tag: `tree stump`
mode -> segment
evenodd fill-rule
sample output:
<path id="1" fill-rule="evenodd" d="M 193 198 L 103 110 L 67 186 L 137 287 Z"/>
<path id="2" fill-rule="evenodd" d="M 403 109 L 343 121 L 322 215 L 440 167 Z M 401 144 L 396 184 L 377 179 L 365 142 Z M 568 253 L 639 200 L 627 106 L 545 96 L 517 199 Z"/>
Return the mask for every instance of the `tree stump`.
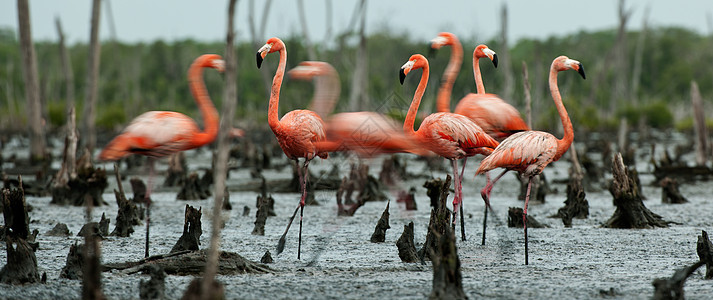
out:
<path id="1" fill-rule="evenodd" d="M 52 197 L 51 204 L 64 205 L 84 206 L 86 201 L 92 201 L 92 206 L 99 206 L 108 204 L 102 198 L 103 193 L 108 184 L 106 170 L 99 168 L 94 168 L 87 150 L 84 154 L 77 162 L 77 172 L 76 177 L 69 179 L 66 185 L 58 186 L 54 186 L 51 191 Z"/>
<path id="2" fill-rule="evenodd" d="M 462 287 L 462 276 L 460 268 L 460 263 L 455 242 L 455 236 L 450 227 L 445 225 L 445 234 L 435 233 L 437 244 L 436 252 L 431 255 L 431 259 L 433 263 L 433 272 L 432 291 L 428 299 L 467 299 Z"/>
<path id="3" fill-rule="evenodd" d="M 103 271 L 120 270 L 125 274 L 132 274 L 143 270 L 150 265 L 157 265 L 162 267 L 167 274 L 183 276 L 200 274 L 204 272 L 207 258 L 207 249 L 195 251 L 181 251 L 167 254 L 151 256 L 138 261 L 118 263 L 108 263 L 104 265 Z M 219 257 L 219 262 L 218 274 L 224 275 L 245 274 L 258 274 L 273 273 L 274 271 L 265 265 L 252 262 L 235 253 L 223 251 L 221 251 Z"/>
<path id="4" fill-rule="evenodd" d="M 382 161 L 382 166 L 381 170 L 379 174 L 379 182 L 380 182 L 388 186 L 392 186 L 402 181 L 407 178 L 406 164 L 401 161 L 396 155 L 392 155 Z"/>
<path id="5" fill-rule="evenodd" d="M 659 278 L 654 280 L 652 284 L 653 284 L 655 288 L 653 300 L 664 300 L 685 299 L 684 294 L 684 288 L 685 280 L 697 269 L 705 263 L 702 260 L 693 265 L 676 270 L 671 278 Z"/>
<path id="6" fill-rule="evenodd" d="M 230 202 L 230 197 L 229 190 L 226 185 L 223 194 L 222 209 L 225 210 L 232 210 L 232 205 Z"/>
<path id="7" fill-rule="evenodd" d="M 544 173 L 542 173 L 532 178 L 532 183 L 531 190 L 530 201 L 536 201 L 540 203 L 545 203 L 545 198 L 547 194 L 551 192 Z M 526 196 L 529 177 L 523 176 L 518 172 L 514 172 L 516 176 L 520 182 L 520 193 L 518 197 L 519 200 L 524 201 Z"/>
<path id="8" fill-rule="evenodd" d="M 380 243 L 385 241 L 385 235 L 387 230 L 390 229 L 389 220 L 389 206 L 390 202 L 387 202 L 387 205 L 381 216 L 378 221 L 374 231 L 370 239 L 371 243 Z"/>
<path id="9" fill-rule="evenodd" d="M 256 215 L 256 219 L 254 223 L 254 227 L 252 233 L 254 235 L 264 235 L 264 230 L 268 214 L 270 204 L 269 202 L 271 198 L 265 198 L 258 196 L 257 210 Z"/>
<path id="10" fill-rule="evenodd" d="M 199 250 L 200 241 L 200 237 L 202 234 L 201 220 L 202 212 L 201 213 L 202 208 L 196 209 L 190 205 L 186 205 L 184 223 L 183 233 L 171 250 L 170 253 L 186 250 L 190 250 L 192 251 Z"/>
<path id="11" fill-rule="evenodd" d="M 659 183 L 662 188 L 662 203 L 666 203 L 677 204 L 686 203 L 689 201 L 679 192 L 679 184 L 677 180 L 673 178 L 668 177 L 664 177 Z"/>
<path id="12" fill-rule="evenodd" d="M 165 279 L 167 275 L 161 266 L 157 265 L 148 265 L 145 271 L 150 275 L 150 279 L 146 281 L 141 280 L 139 285 L 140 293 L 140 299 L 165 299 Z"/>
<path id="13" fill-rule="evenodd" d="M 69 252 L 67 256 L 66 263 L 62 269 L 60 273 L 59 278 L 69 279 L 74 280 L 78 280 L 82 279 L 85 259 L 84 254 L 84 245 L 78 245 L 76 241 L 74 244 L 70 245 Z"/>
<path id="14" fill-rule="evenodd" d="M 630 172 L 623 163 L 621 155 L 617 154 L 614 159 L 612 170 L 614 179 L 610 185 L 609 190 L 613 196 L 616 209 L 613 215 L 603 226 L 607 228 L 641 228 L 668 227 L 669 222 L 663 220 L 662 217 L 648 210 L 643 203 L 636 181 L 630 176 Z"/>
<path id="15" fill-rule="evenodd" d="M 211 194 L 206 191 L 210 188 L 208 187 L 202 186 L 202 183 L 197 173 L 193 172 L 184 180 L 182 186 L 181 184 L 181 189 L 177 195 L 177 200 L 201 200 L 206 199 Z"/>
<path id="16" fill-rule="evenodd" d="M 145 204 L 146 202 L 146 195 L 147 189 L 146 184 L 139 178 L 135 177 L 130 179 L 130 184 L 132 189 L 133 195 L 132 202 L 136 203 Z M 151 201 L 150 198 L 149 201 Z"/>
<path id="17" fill-rule="evenodd" d="M 273 259 L 269 250 L 267 250 L 263 256 L 260 261 L 261 263 L 266 264 L 273 263 Z"/>
<path id="18" fill-rule="evenodd" d="M 397 199 L 397 203 L 404 203 L 405 205 L 405 209 L 408 210 L 417 210 L 417 205 L 415 200 L 415 196 L 416 190 L 414 187 L 411 187 L 408 192 L 406 191 L 399 191 L 399 193 Z"/>
<path id="19" fill-rule="evenodd" d="M 424 182 L 423 187 L 427 188 L 427 195 L 430 200 L 430 204 L 431 208 L 437 208 L 441 194 L 441 190 L 444 183 L 441 179 L 437 178 L 433 178 Z"/>
<path id="20" fill-rule="evenodd" d="M 181 299 L 184 300 L 191 300 L 214 299 L 225 299 L 225 290 L 223 284 L 216 280 L 214 280 L 210 291 L 202 291 L 203 284 L 202 282 L 203 278 L 194 278 L 189 284 L 184 294 Z"/>
<path id="21" fill-rule="evenodd" d="M 713 279 L 713 245 L 710 240 L 706 231 L 702 231 L 702 234 L 698 236 L 697 245 L 697 253 L 700 259 L 700 261 L 704 262 L 706 266 L 706 270 L 704 278 L 710 280 L 708 279 Z"/>
<path id="22" fill-rule="evenodd" d="M 45 235 L 50 236 L 70 236 L 71 234 L 66 224 L 62 223 L 57 223 L 52 229 L 45 233 Z"/>
<path id="23" fill-rule="evenodd" d="M 126 237 L 130 236 L 134 231 L 133 226 L 142 224 L 136 204 L 126 199 L 125 195 L 116 190 L 114 190 L 118 208 L 115 227 L 111 234 L 112 236 Z"/>
<path id="24" fill-rule="evenodd" d="M 439 253 L 439 244 L 440 236 L 449 232 L 453 234 L 450 228 L 451 211 L 447 208 L 446 203 L 448 197 L 451 180 L 450 175 L 447 175 L 445 182 L 439 179 L 430 180 L 425 183 L 429 185 L 429 197 L 431 197 L 431 192 L 438 191 L 438 199 L 437 204 L 431 211 L 428 229 L 425 242 L 418 253 L 419 257 L 422 261 L 426 259 L 433 260 L 434 253 Z"/>
<path id="25" fill-rule="evenodd" d="M 185 180 L 188 176 L 188 169 L 184 152 L 178 152 L 169 156 L 168 161 L 168 165 L 167 174 L 163 184 L 164 187 L 170 187 L 183 185 Z"/>
<path id="26" fill-rule="evenodd" d="M 589 207 L 588 203 L 582 182 L 582 174 L 578 172 L 572 172 L 566 190 L 567 194 L 567 198 L 565 201 L 565 206 L 559 209 L 556 216 L 557 217 L 561 218 L 565 227 L 571 227 L 572 221 L 573 218 L 584 219 L 588 217 L 589 211 Z"/>
<path id="27" fill-rule="evenodd" d="M 35 283 L 40 281 L 40 276 L 38 272 L 35 251 L 27 239 L 31 238 L 29 231 L 29 219 L 26 207 L 23 189 L 2 189 L 2 200 L 4 223 L 4 240 L 6 244 L 6 252 L 7 264 L 0 269 L 0 283 L 13 284 L 18 284 Z M 18 181 L 22 182 L 21 177 Z"/>
<path id="28" fill-rule="evenodd" d="M 83 236 L 90 235 L 97 236 L 103 238 L 109 235 L 108 231 L 110 220 L 106 218 L 103 212 L 101 217 L 100 222 L 90 222 L 82 226 L 82 227 L 76 236 Z"/>
<path id="29" fill-rule="evenodd" d="M 270 195 L 268 193 L 268 189 L 266 181 L 263 175 L 261 177 L 260 195 L 257 196 L 256 203 L 256 208 L 260 206 L 260 201 L 265 201 L 266 204 L 267 202 L 267 208 L 266 206 L 268 216 L 276 216 L 276 214 L 274 210 L 274 198 Z"/>
<path id="30" fill-rule="evenodd" d="M 523 223 L 523 209 L 518 207 L 509 207 L 508 212 L 508 227 L 515 228 L 523 228 L 524 224 Z M 539 222 L 530 214 L 527 215 L 528 228 L 548 228 L 549 226 L 545 224 Z"/>
<path id="31" fill-rule="evenodd" d="M 419 262 L 419 256 L 415 247 L 414 238 L 414 223 L 409 221 L 409 225 L 404 225 L 404 230 L 399 238 L 396 242 L 397 247 L 399 256 L 402 262 L 409 263 Z"/>

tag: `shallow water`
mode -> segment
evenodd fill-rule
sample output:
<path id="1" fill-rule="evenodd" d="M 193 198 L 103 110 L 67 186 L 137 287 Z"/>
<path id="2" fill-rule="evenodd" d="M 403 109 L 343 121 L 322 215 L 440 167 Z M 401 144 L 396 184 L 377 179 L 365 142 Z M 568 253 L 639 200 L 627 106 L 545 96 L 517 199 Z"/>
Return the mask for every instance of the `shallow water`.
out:
<path id="1" fill-rule="evenodd" d="M 530 265 L 524 266 L 524 239 L 522 229 L 508 228 L 506 222 L 508 206 L 522 207 L 523 202 L 516 200 L 520 185 L 513 174 L 507 174 L 493 190 L 491 202 L 497 213 L 490 214 L 487 245 L 480 246 L 483 205 L 478 190 L 484 186 L 484 177 L 472 178 L 479 159 L 470 159 L 464 182 L 467 241 L 457 240 L 464 290 L 470 298 L 520 299 L 525 298 L 576 298 L 649 299 L 653 294 L 652 280 L 659 277 L 670 277 L 674 271 L 697 261 L 696 240 L 702 230 L 713 232 L 713 185 L 705 181 L 681 185 L 681 191 L 691 202 L 677 205 L 661 204 L 661 188 L 649 185 L 653 180 L 647 158 L 638 158 L 637 167 L 644 185 L 645 205 L 666 220 L 680 223 L 664 229 L 624 230 L 607 229 L 599 227 L 613 214 L 612 196 L 604 189 L 586 192 L 591 211 L 588 219 L 574 219 L 572 228 L 565 228 L 559 219 L 547 218 L 563 206 L 565 186 L 551 182 L 567 177 L 568 161 L 557 162 L 546 169 L 547 178 L 558 192 L 548 195 L 544 204 L 532 203 L 527 211 L 538 220 L 551 228 L 529 229 Z M 284 254 L 276 255 L 274 249 L 299 199 L 298 193 L 274 194 L 277 217 L 267 219 L 264 236 L 252 236 L 256 193 L 231 191 L 232 211 L 224 211 L 220 217 L 227 223 L 222 235 L 222 249 L 236 253 L 257 262 L 268 249 L 276 260 L 269 266 L 277 271 L 273 274 L 220 276 L 229 299 L 296 298 L 333 298 L 346 299 L 383 298 L 402 299 L 425 298 L 431 293 L 432 271 L 430 263 L 401 263 L 395 244 L 405 225 L 414 221 L 417 248 L 424 242 L 430 211 L 422 180 L 401 183 L 400 188 L 416 187 L 418 211 L 406 211 L 403 205 L 394 201 L 390 207 L 390 224 L 385 243 L 370 243 L 369 239 L 387 202 L 368 202 L 352 217 L 337 217 L 334 191 L 318 191 L 316 197 L 321 205 L 304 207 L 302 260 L 297 260 L 297 223 L 290 229 Z M 75 236 L 84 222 L 84 208 L 49 205 L 50 197 L 26 197 L 34 209 L 30 214 L 32 229 L 38 229 L 40 246 L 36 254 L 40 271 L 47 273 L 48 283 L 22 286 L 0 285 L 0 299 L 76 299 L 80 296 L 81 282 L 58 278 L 71 244 L 82 240 Z M 164 178 L 157 178 L 152 209 L 151 254 L 168 253 L 182 232 L 185 204 L 203 208 L 201 248 L 208 247 L 211 199 L 196 201 L 176 201 L 177 190 L 159 188 Z M 109 237 L 102 242 L 102 260 L 106 263 L 143 259 L 144 227 L 135 227 L 136 232 L 129 238 Z M 134 299 L 139 297 L 139 280 L 147 280 L 148 276 L 114 271 L 103 274 L 104 293 L 111 299 Z M 702 280 L 704 268 L 700 269 L 686 281 L 685 290 L 688 299 L 709 299 L 713 294 L 713 281 Z M 103 197 L 110 205 L 94 209 L 94 222 L 103 212 L 111 221 L 109 231 L 113 230 L 117 209 L 112 189 L 116 186 L 113 175 Z M 167 276 L 166 293 L 169 298 L 180 298 L 192 276 Z M 339 163 L 344 175 L 351 159 L 335 158 L 328 160 L 316 160 L 309 166 L 317 174 Z M 186 154 L 192 170 L 208 167 L 208 151 L 191 151 Z M 57 238 L 44 234 L 59 222 L 67 224 L 74 236 Z M 232 171 L 227 185 L 232 186 L 251 181 L 248 170 Z M 267 170 L 264 174 L 269 179 L 290 178 L 289 172 L 285 169 L 281 172 Z M 425 169 L 421 162 L 410 159 L 409 172 L 417 173 Z M 380 159 L 368 161 L 375 176 L 380 169 Z M 5 244 L 0 242 L 0 261 L 6 261 Z M 251 207 L 250 216 L 242 216 L 243 206 Z M 601 296 L 600 291 L 608 293 L 612 288 L 614 296 Z M 446 173 L 434 172 L 433 176 L 444 178 Z M 126 190 L 130 191 L 128 180 L 123 183 Z"/>

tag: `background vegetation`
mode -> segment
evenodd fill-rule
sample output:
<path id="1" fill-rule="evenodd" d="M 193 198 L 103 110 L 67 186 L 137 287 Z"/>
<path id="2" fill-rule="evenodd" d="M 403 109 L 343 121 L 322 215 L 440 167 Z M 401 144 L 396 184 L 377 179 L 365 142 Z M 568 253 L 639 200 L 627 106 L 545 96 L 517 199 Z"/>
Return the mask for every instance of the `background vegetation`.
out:
<path id="1" fill-rule="evenodd" d="M 485 43 L 499 54 L 501 62 L 499 69 L 484 61 L 481 65 L 487 92 L 499 93 L 505 89 L 505 72 L 511 72 L 514 79 L 511 98 L 506 100 L 524 112 L 522 63 L 527 64 L 533 100 L 533 124 L 536 129 L 552 130 L 560 124 L 547 88 L 547 73 L 552 59 L 562 54 L 583 62 L 588 78 L 582 81 L 575 73 L 559 75 L 560 90 L 577 129 L 582 130 L 609 130 L 615 128 L 621 118 L 627 118 L 630 125 L 644 123 L 654 127 L 687 129 L 692 126 L 690 107 L 690 87 L 693 80 L 697 81 L 705 103 L 709 106 L 713 92 L 713 72 L 708 66 L 713 59 L 713 37 L 700 35 L 685 28 L 649 28 L 643 47 L 640 77 L 635 78 L 631 71 L 622 72 L 633 68 L 636 45 L 640 32 L 627 32 L 625 67 L 614 65 L 609 58 L 616 39 L 616 30 L 585 32 L 542 40 L 521 40 L 510 47 L 508 58 L 497 40 L 483 41 L 461 40 L 465 52 L 463 66 L 454 87 L 452 105 L 467 93 L 475 91 L 471 67 L 472 51 L 476 44 Z M 127 44 L 119 42 L 103 42 L 101 50 L 99 97 L 97 112 L 97 128 L 106 131 L 120 130 L 132 118 L 147 110 L 173 110 L 200 119 L 187 84 L 186 72 L 193 59 L 204 53 L 221 53 L 225 50 L 223 41 L 208 43 L 185 40 L 169 43 L 159 40 L 152 43 Z M 397 71 L 412 53 L 429 53 L 428 41 L 414 40 L 407 35 L 383 31 L 367 37 L 369 103 L 362 103 L 363 110 L 375 110 L 401 117 L 405 112 L 420 76 L 410 76 L 404 86 L 399 85 Z M 76 99 L 66 99 L 65 83 L 62 77 L 58 43 L 49 41 L 35 42 L 40 76 L 41 99 L 44 104 L 48 129 L 58 128 L 65 123 L 65 101 L 74 101 L 80 113 L 85 93 L 87 44 L 76 44 L 69 47 L 75 82 Z M 26 122 L 20 50 L 15 31 L 0 28 L 0 130 L 25 130 Z M 266 126 L 268 96 L 265 82 L 255 64 L 255 53 L 259 46 L 249 42 L 240 42 L 235 46 L 238 60 L 238 104 L 235 117 L 241 126 Z M 342 91 L 337 111 L 345 111 L 356 61 L 357 40 L 346 36 L 332 47 L 317 47 L 318 59 L 332 63 L 341 75 Z M 312 83 L 286 80 L 281 93 L 281 113 L 308 105 L 312 92 Z M 437 87 L 451 51 L 446 48 L 430 57 L 431 78 L 421 111 L 433 111 Z M 288 49 L 288 70 L 308 57 L 300 36 L 283 37 Z M 205 80 L 216 107 L 221 108 L 223 77 L 215 72 L 206 72 Z M 279 57 L 270 54 L 263 65 L 272 79 Z M 625 80 L 625 93 L 614 93 L 618 81 Z M 511 59 L 510 70 L 502 69 L 503 59 Z M 640 87 L 634 92 L 630 87 L 637 80 Z"/>

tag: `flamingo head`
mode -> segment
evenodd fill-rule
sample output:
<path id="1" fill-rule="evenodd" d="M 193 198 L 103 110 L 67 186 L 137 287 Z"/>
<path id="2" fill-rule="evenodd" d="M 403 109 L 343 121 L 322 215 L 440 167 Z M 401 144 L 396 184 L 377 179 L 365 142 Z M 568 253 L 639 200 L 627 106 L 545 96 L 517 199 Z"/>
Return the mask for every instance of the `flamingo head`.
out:
<path id="1" fill-rule="evenodd" d="M 223 72 L 225 68 L 225 62 L 220 55 L 214 54 L 204 54 L 199 57 L 195 60 L 193 64 L 196 65 L 196 64 L 200 67 L 213 68 L 220 72 Z"/>
<path id="2" fill-rule="evenodd" d="M 497 68 L 498 63 L 498 59 L 497 54 L 486 45 L 482 44 L 479 44 L 475 49 L 473 55 L 474 59 L 487 58 L 489 58 L 493 63 L 496 68 Z"/>
<path id="3" fill-rule="evenodd" d="M 283 50 L 285 46 L 283 42 L 277 37 L 273 37 L 268 40 L 265 45 L 262 46 L 258 51 L 256 57 L 257 67 L 260 68 L 263 60 L 267 54 L 277 51 Z"/>
<path id="4" fill-rule="evenodd" d="M 437 37 L 431 40 L 431 48 L 436 50 L 439 49 L 444 46 L 453 45 L 457 40 L 457 39 L 454 34 L 447 32 L 440 32 Z"/>
<path id="5" fill-rule="evenodd" d="M 310 80 L 315 77 L 324 75 L 328 72 L 329 64 L 324 62 L 314 61 L 302 61 L 297 67 L 293 68 L 287 73 L 290 78 L 301 80 Z"/>
<path id="6" fill-rule="evenodd" d="M 411 71 L 415 69 L 424 68 L 428 68 L 428 61 L 423 55 L 419 54 L 413 54 L 410 58 L 400 69 L 400 81 L 402 85 L 407 74 Z"/>
<path id="7" fill-rule="evenodd" d="M 587 79 L 586 78 L 583 66 L 578 60 L 571 59 L 566 56 L 558 56 L 553 62 L 551 68 L 559 72 L 560 71 L 570 70 L 571 69 L 577 71 L 583 79 Z"/>

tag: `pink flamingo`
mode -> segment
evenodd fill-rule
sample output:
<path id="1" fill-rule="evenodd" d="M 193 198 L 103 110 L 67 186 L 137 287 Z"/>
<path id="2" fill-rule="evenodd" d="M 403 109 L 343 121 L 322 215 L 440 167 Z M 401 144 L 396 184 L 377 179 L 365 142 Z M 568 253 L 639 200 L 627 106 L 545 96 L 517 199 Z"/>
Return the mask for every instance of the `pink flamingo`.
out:
<path id="1" fill-rule="evenodd" d="M 429 73 L 429 67 L 427 59 L 423 55 L 415 54 L 400 68 L 400 80 L 402 85 L 406 75 L 415 69 L 423 69 L 422 75 L 405 119 L 403 128 L 407 135 L 414 138 L 416 142 L 436 154 L 450 160 L 453 168 L 455 193 L 453 203 L 453 226 L 455 226 L 456 216 L 462 197 L 461 180 L 457 166 L 457 160 L 477 154 L 489 154 L 499 143 L 488 135 L 476 124 L 464 116 L 447 112 L 437 112 L 424 118 L 418 130 L 414 130 L 415 117 L 427 84 Z"/>
<path id="2" fill-rule="evenodd" d="M 387 152 L 410 152 L 418 154 L 426 154 L 423 150 L 418 148 L 410 139 L 406 137 L 401 127 L 393 120 L 381 114 L 374 112 L 347 112 L 330 115 L 334 109 L 339 97 L 340 91 L 339 75 L 330 63 L 317 61 L 304 61 L 288 72 L 290 78 L 302 80 L 315 80 L 315 91 L 310 106 L 324 118 L 326 123 L 326 141 L 315 143 L 320 150 L 329 152 L 340 151 L 353 151 L 362 157 L 371 157 L 377 154 Z"/>
<path id="3" fill-rule="evenodd" d="M 298 210 L 300 210 L 300 223 L 298 249 L 298 259 L 300 259 L 303 211 L 307 191 L 306 186 L 308 175 L 308 167 L 311 160 L 317 156 L 324 158 L 328 158 L 328 153 L 320 150 L 315 146 L 316 142 L 325 140 L 325 125 L 319 115 L 312 111 L 306 110 L 293 110 L 284 115 L 282 119 L 278 119 L 279 95 L 286 67 L 287 53 L 284 42 L 276 37 L 272 37 L 258 50 L 256 58 L 259 69 L 264 58 L 268 53 L 279 52 L 279 63 L 273 80 L 268 112 L 268 123 L 276 137 L 280 146 L 289 159 L 294 160 L 298 165 L 298 174 L 301 185 L 302 195 L 298 206 L 290 220 L 284 233 L 278 242 L 277 253 L 279 254 L 284 250 L 286 235 Z M 304 158 L 304 164 L 302 168 L 299 167 L 299 158 Z"/>
<path id="4" fill-rule="evenodd" d="M 558 139 L 550 133 L 539 131 L 525 131 L 514 134 L 502 141 L 498 147 L 487 157 L 481 163 L 475 174 L 480 174 L 499 167 L 506 169 L 484 188 L 487 193 L 483 195 L 488 198 L 493 185 L 509 170 L 514 170 L 529 178 L 523 213 L 523 218 L 525 241 L 525 264 L 528 264 L 527 214 L 527 209 L 533 177 L 541 173 L 550 162 L 557 161 L 569 148 L 573 140 L 573 130 L 571 121 L 562 101 L 557 82 L 557 76 L 558 72 L 572 69 L 577 71 L 585 79 L 584 68 L 580 62 L 564 56 L 558 56 L 552 63 L 549 75 L 549 82 L 550 90 L 564 129 L 564 139 Z"/>
<path id="5" fill-rule="evenodd" d="M 152 157 L 162 157 L 178 152 L 196 148 L 213 142 L 217 136 L 219 125 L 218 113 L 211 100 L 203 82 L 203 68 L 214 68 L 220 72 L 224 71 L 224 62 L 219 55 L 211 54 L 206 54 L 197 58 L 192 64 L 188 72 L 188 76 L 191 92 L 201 112 L 205 130 L 201 131 L 196 122 L 188 116 L 177 112 L 167 111 L 151 111 L 144 113 L 132 120 L 126 128 L 103 148 L 98 157 L 102 161 L 114 161 L 131 154 L 137 154 L 149 156 L 149 166 L 150 172 L 145 197 L 147 208 L 146 220 L 147 224 L 145 256 L 148 257 L 150 213 L 150 202 L 151 180 L 153 173 L 153 162 Z"/>

